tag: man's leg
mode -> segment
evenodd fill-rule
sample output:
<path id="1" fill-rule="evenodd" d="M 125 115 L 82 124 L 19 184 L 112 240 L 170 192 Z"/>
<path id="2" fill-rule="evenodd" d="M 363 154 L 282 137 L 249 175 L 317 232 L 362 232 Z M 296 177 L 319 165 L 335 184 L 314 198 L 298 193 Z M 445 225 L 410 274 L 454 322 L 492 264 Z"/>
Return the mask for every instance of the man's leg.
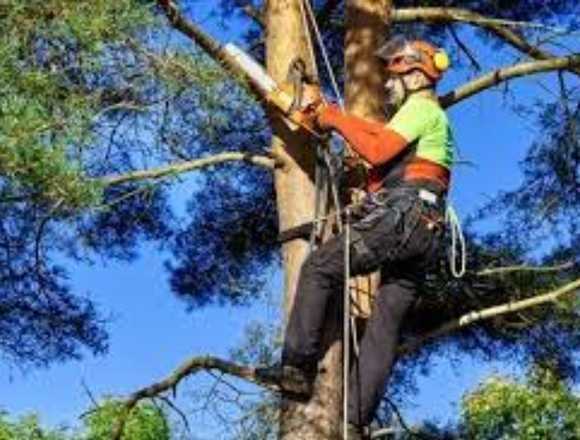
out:
<path id="1" fill-rule="evenodd" d="M 411 277 L 400 277 L 389 281 L 379 289 L 371 316 L 360 344 L 359 359 L 355 360 L 351 370 L 349 385 L 349 422 L 359 427 L 366 426 L 370 423 L 384 390 L 385 383 L 390 375 L 396 352 L 401 324 L 406 313 L 414 300 L 416 288 L 416 281 Z"/>
<path id="2" fill-rule="evenodd" d="M 282 364 L 307 369 L 315 367 L 320 355 L 320 345 L 329 301 L 342 300 L 341 294 L 343 289 L 345 266 L 344 258 L 345 240 L 343 233 L 325 243 L 308 257 L 302 267 L 294 304 L 288 322 L 282 356 Z M 397 248 L 402 236 L 401 223 L 405 218 L 405 214 L 413 204 L 412 199 L 402 199 L 394 206 L 377 205 L 375 209 L 369 210 L 366 216 L 352 225 L 351 230 L 350 255 L 350 269 L 353 276 L 378 270 L 391 256 L 392 250 Z"/>
<path id="3" fill-rule="evenodd" d="M 311 366 L 317 364 L 326 311 L 329 303 L 341 290 L 344 278 L 344 238 L 342 234 L 325 243 L 308 257 L 302 266 L 295 299 L 286 330 L 282 358 L 282 363 L 286 365 L 303 366 Z"/>

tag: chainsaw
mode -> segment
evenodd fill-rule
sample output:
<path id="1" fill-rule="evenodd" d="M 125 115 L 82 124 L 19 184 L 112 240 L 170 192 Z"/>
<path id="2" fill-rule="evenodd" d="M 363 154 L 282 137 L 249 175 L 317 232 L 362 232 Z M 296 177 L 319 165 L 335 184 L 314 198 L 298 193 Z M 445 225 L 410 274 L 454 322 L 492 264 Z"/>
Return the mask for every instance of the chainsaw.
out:
<path id="1" fill-rule="evenodd" d="M 306 72 L 306 66 L 302 60 L 297 59 L 291 63 L 287 82 L 279 85 L 266 71 L 261 65 L 248 54 L 233 43 L 227 43 L 222 50 L 228 57 L 236 62 L 237 66 L 260 92 L 268 104 L 280 111 L 289 122 L 289 127 L 294 131 L 302 129 L 317 137 L 322 135 L 315 130 L 313 113 L 324 102 L 324 98 L 320 90 L 320 86 L 313 81 Z"/>

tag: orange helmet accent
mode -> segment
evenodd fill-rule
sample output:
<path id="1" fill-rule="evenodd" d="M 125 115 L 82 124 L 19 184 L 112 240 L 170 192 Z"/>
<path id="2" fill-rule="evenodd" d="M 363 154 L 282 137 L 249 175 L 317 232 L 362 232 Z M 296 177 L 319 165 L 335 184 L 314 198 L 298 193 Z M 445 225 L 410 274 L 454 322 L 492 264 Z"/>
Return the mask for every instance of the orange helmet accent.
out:
<path id="1" fill-rule="evenodd" d="M 386 70 L 393 73 L 401 74 L 405 74 L 417 69 L 421 71 L 435 82 L 439 81 L 444 71 L 448 70 L 449 64 L 449 59 L 445 51 L 434 46 L 426 41 L 416 40 L 406 40 L 402 38 L 397 38 L 388 42 L 377 52 L 377 56 L 386 62 Z"/>

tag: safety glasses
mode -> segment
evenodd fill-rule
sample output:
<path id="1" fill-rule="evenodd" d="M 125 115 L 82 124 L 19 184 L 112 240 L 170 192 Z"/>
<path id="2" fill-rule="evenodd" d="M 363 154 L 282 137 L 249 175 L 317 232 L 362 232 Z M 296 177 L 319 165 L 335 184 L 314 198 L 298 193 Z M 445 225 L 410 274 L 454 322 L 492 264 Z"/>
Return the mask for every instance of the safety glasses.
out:
<path id="1" fill-rule="evenodd" d="M 421 54 L 415 51 L 411 50 L 406 50 L 406 51 L 387 58 L 385 66 L 387 70 L 391 69 L 395 70 L 399 67 L 421 62 L 422 58 Z"/>

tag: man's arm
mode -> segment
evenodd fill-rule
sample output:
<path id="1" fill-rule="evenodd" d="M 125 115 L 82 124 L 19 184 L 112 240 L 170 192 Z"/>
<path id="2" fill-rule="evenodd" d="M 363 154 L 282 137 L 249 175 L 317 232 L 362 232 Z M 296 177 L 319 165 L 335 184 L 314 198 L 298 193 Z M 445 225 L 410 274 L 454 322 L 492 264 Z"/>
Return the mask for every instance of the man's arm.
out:
<path id="1" fill-rule="evenodd" d="M 330 105 L 323 108 L 318 117 L 318 124 L 323 128 L 334 128 L 345 138 L 352 148 L 373 166 L 382 165 L 395 157 L 411 143 L 424 133 L 426 122 L 420 115 L 423 109 L 415 103 L 407 102 L 397 113 L 388 125 L 375 122 L 344 113 L 335 105 Z"/>
<path id="2" fill-rule="evenodd" d="M 366 120 L 352 115 L 345 114 L 337 107 L 333 105 L 325 108 L 320 115 L 318 119 L 319 125 L 323 128 L 332 128 L 337 130 L 346 140 L 355 151 L 373 166 L 384 164 L 394 157 L 406 147 L 408 143 L 406 139 L 383 124 Z"/>

